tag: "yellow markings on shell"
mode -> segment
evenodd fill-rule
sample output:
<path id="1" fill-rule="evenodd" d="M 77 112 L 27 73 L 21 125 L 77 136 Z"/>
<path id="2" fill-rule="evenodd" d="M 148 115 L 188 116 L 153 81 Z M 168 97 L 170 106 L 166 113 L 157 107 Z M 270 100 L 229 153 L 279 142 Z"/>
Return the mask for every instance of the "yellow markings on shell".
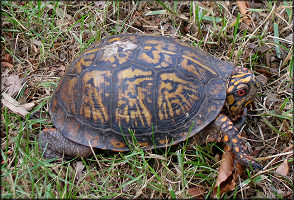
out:
<path id="1" fill-rule="evenodd" d="M 89 54 L 91 55 L 87 55 L 86 58 L 90 60 L 93 60 L 94 59 L 96 55 L 94 54 Z"/>
<path id="2" fill-rule="evenodd" d="M 99 58 L 100 61 L 106 62 L 110 62 L 112 65 L 112 67 L 117 67 L 118 63 L 120 65 L 129 61 L 131 56 L 134 54 L 134 50 L 138 47 L 138 45 L 129 40 L 123 41 L 119 38 L 113 38 L 108 41 L 109 43 L 101 48 L 102 55 Z"/>
<path id="3" fill-rule="evenodd" d="M 115 37 L 110 39 L 109 38 L 108 43 L 111 43 L 116 41 L 120 41 L 122 39 L 118 37 Z"/>
<path id="4" fill-rule="evenodd" d="M 66 101 L 69 102 L 73 102 L 68 105 L 69 107 L 73 112 L 74 113 L 76 113 L 75 106 L 74 98 L 76 94 L 72 94 L 76 91 L 77 87 L 76 89 L 77 85 L 77 78 L 71 78 L 67 83 L 67 91 L 71 91 L 70 94 L 69 99 L 70 97 L 70 101 Z M 66 94 L 65 92 L 64 94 Z"/>
<path id="5" fill-rule="evenodd" d="M 77 83 L 78 79 L 75 77 L 66 76 L 62 83 L 66 82 L 66 84 L 61 84 L 60 86 L 59 93 L 64 95 L 60 95 L 60 96 L 66 104 L 71 112 L 72 113 L 76 113 L 76 107 L 75 109 L 76 101 L 76 96 L 75 92 L 77 91 Z"/>
<path id="6" fill-rule="evenodd" d="M 237 136 L 240 140 L 242 138 L 240 134 L 237 135 Z"/>
<path id="7" fill-rule="evenodd" d="M 87 72 L 84 74 L 82 87 L 82 91 L 85 92 L 87 91 L 88 93 L 82 95 L 82 100 L 83 104 L 81 106 L 81 112 L 82 110 L 84 116 L 88 119 L 90 119 L 92 115 L 94 121 L 98 121 L 105 122 L 109 120 L 109 117 L 108 112 L 106 107 L 103 103 L 103 95 L 105 92 L 105 87 L 110 86 L 110 82 L 104 78 L 106 77 L 110 78 L 111 76 L 111 72 L 109 71 L 101 71 L 94 70 Z M 90 81 L 92 80 L 94 85 L 91 85 L 91 84 L 87 82 Z M 98 105 L 94 105 L 97 101 Z"/>
<path id="8" fill-rule="evenodd" d="M 140 147 L 150 147 L 149 143 L 145 142 L 140 142 L 138 143 Z"/>
<path id="9" fill-rule="evenodd" d="M 146 41 L 146 45 L 142 48 L 146 51 L 148 51 L 152 53 L 153 57 L 149 56 L 146 52 L 143 51 L 138 57 L 138 59 L 140 59 L 147 63 L 158 64 L 155 68 L 167 67 L 173 64 L 172 61 L 172 56 L 176 55 L 177 52 L 175 52 L 175 45 L 173 44 L 164 44 L 160 41 L 156 40 L 148 40 L 150 41 Z M 163 49 L 163 47 L 165 47 L 170 50 L 167 50 Z"/>
<path id="10" fill-rule="evenodd" d="M 168 144 L 169 140 L 168 142 L 168 139 L 163 139 L 159 140 L 159 143 L 162 144 Z"/>
<path id="11" fill-rule="evenodd" d="M 152 58 L 149 56 L 144 52 L 142 53 L 141 58 L 142 59 L 146 62 L 154 64 L 159 63 L 160 58 L 159 53 L 158 51 L 152 51 L 153 57 L 155 58 Z"/>
<path id="12" fill-rule="evenodd" d="M 181 66 L 188 71 L 194 74 L 198 77 L 202 76 L 195 70 L 195 69 L 193 65 L 188 65 L 188 61 L 189 60 L 185 59 L 181 62 Z"/>
<path id="13" fill-rule="evenodd" d="M 175 113 L 176 111 L 176 115 L 180 115 L 181 113 L 181 109 L 176 109 Z"/>
<path id="14" fill-rule="evenodd" d="M 204 69 L 210 72 L 215 75 L 217 75 L 217 73 L 208 66 L 205 66 L 207 65 L 201 63 L 200 61 L 199 63 L 199 60 L 203 60 L 196 55 L 197 54 L 192 54 L 190 53 L 191 56 L 194 56 L 194 58 L 191 57 L 187 55 L 182 55 L 182 57 L 195 63 L 202 67 Z M 194 72 L 196 73 L 195 69 Z M 194 59 L 195 58 L 197 59 Z"/>
<path id="15" fill-rule="evenodd" d="M 113 147 L 117 148 L 121 148 L 119 149 L 126 147 L 126 144 L 120 141 L 119 141 L 112 139 L 110 141 L 111 145 L 113 145 Z"/>
<path id="16" fill-rule="evenodd" d="M 158 40 L 149 40 L 145 42 L 147 43 L 145 44 L 148 44 L 157 45 L 153 47 L 155 48 L 155 49 L 164 54 L 169 54 L 174 55 L 178 52 L 175 52 L 176 48 L 176 45 L 171 43 L 163 43 L 162 41 Z M 165 48 L 169 50 L 164 50 L 163 47 L 167 47 Z"/>
<path id="17" fill-rule="evenodd" d="M 76 64 L 75 67 L 78 73 L 81 73 L 82 69 L 83 70 L 82 66 L 89 66 L 94 62 L 92 60 L 88 61 L 84 61 L 86 60 L 82 57 Z"/>
<path id="18" fill-rule="evenodd" d="M 94 53 L 100 50 L 102 48 L 96 48 L 85 52 L 84 54 L 93 53 Z"/>
<path id="19" fill-rule="evenodd" d="M 151 50 L 153 48 L 150 46 L 146 46 L 142 49 L 147 50 Z"/>
<path id="20" fill-rule="evenodd" d="M 174 73 L 165 73 L 160 75 L 159 87 L 158 92 L 158 96 L 157 103 L 159 108 L 158 113 L 160 120 L 174 118 L 176 113 L 176 115 L 182 114 L 189 111 L 189 109 L 192 105 L 193 102 L 199 98 L 194 94 L 186 94 L 190 96 L 185 96 L 185 94 L 184 90 L 194 90 L 194 88 L 189 88 L 189 85 L 191 85 L 191 83 L 185 80 L 180 78 Z M 171 92 L 171 90 L 175 90 L 174 89 L 171 82 L 166 82 L 168 83 L 163 82 L 166 80 L 171 80 L 175 83 L 176 87 L 175 91 Z M 176 104 L 180 106 L 181 110 L 181 111 L 173 109 L 172 104 Z M 160 92 L 164 89 L 164 93 Z M 185 104 L 182 103 L 184 102 Z"/>
<path id="21" fill-rule="evenodd" d="M 110 63 L 114 63 L 116 59 L 114 58 L 116 57 L 109 57 L 104 60 L 105 62 L 109 61 Z"/>
<path id="22" fill-rule="evenodd" d="M 129 68 L 118 73 L 118 98 L 117 107 L 115 111 L 115 118 L 120 127 L 123 120 L 127 122 L 133 121 L 137 127 L 139 120 L 143 126 L 151 126 L 152 120 L 152 114 L 150 108 L 145 105 L 144 101 L 151 102 L 151 93 L 153 77 L 152 71 L 145 71 L 138 69 L 133 70 Z M 139 86 L 146 82 L 151 82 L 147 84 L 146 83 L 144 88 Z M 131 79 L 138 76 L 144 76 L 139 78 Z M 123 87 L 124 84 L 127 87 Z M 130 97 L 129 92 L 131 95 Z"/>

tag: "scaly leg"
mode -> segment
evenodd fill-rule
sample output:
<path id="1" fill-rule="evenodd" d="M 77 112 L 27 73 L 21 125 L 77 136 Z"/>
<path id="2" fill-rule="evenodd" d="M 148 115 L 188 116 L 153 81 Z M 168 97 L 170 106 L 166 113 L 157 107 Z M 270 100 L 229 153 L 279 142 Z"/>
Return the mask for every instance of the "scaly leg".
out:
<path id="1" fill-rule="evenodd" d="M 86 146 L 76 143 L 64 137 L 57 129 L 52 128 L 50 129 L 44 129 L 39 135 L 38 141 L 40 142 L 40 148 L 41 148 L 45 158 L 49 158 L 60 157 L 65 156 L 63 157 L 67 159 L 76 158 L 74 157 L 82 158 L 80 157 L 86 158 L 93 154 L 90 148 Z"/>
<path id="2" fill-rule="evenodd" d="M 215 126 L 219 128 L 221 136 L 222 142 L 226 143 L 235 154 L 238 161 L 240 161 L 243 166 L 247 167 L 251 164 L 254 169 L 262 169 L 262 167 L 256 163 L 256 161 L 248 154 L 247 149 L 244 144 L 242 140 L 242 138 L 237 129 L 233 123 L 226 115 L 222 114 L 220 114 L 213 123 L 214 123 Z"/>

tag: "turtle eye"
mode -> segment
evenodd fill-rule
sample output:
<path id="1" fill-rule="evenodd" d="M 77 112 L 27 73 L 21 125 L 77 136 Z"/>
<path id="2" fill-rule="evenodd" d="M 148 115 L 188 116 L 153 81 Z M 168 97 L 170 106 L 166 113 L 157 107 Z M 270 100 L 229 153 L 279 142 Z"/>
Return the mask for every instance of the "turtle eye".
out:
<path id="1" fill-rule="evenodd" d="M 243 89 L 242 89 L 238 91 L 238 95 L 240 96 L 244 96 L 246 93 L 247 92 Z"/>

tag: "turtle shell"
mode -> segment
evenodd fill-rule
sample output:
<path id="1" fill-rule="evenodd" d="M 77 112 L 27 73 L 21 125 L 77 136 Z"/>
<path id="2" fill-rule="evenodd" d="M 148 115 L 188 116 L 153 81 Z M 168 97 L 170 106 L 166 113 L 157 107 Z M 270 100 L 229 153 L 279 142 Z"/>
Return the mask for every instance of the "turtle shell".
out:
<path id="1" fill-rule="evenodd" d="M 148 35 L 124 34 L 103 39 L 98 43 L 92 45 L 73 61 L 66 71 L 52 97 L 49 109 L 53 124 L 64 136 L 73 141 L 80 144 L 97 148 L 121 151 L 129 150 L 130 145 L 138 145 L 145 149 L 150 149 L 175 144 L 195 135 L 208 125 L 217 117 L 224 105 L 226 97 L 226 82 L 234 68 L 233 64 L 217 59 L 196 48 L 168 37 Z"/>

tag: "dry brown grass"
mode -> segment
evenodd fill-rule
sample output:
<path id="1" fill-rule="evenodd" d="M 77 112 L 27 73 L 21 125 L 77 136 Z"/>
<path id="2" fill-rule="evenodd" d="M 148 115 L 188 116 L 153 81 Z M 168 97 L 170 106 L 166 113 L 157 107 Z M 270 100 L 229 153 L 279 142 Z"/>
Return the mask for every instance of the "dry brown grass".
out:
<path id="1" fill-rule="evenodd" d="M 100 153 L 92 161 L 82 162 L 64 162 L 58 161 L 52 162 L 41 159 L 36 139 L 41 129 L 51 126 L 48 111 L 48 101 L 65 69 L 81 51 L 90 44 L 110 35 L 125 33 L 159 34 L 180 39 L 196 46 L 218 58 L 240 64 L 253 70 L 261 83 L 262 87 L 244 130 L 247 136 L 247 144 L 252 154 L 264 167 L 262 172 L 247 171 L 240 179 L 240 183 L 235 191 L 227 193 L 224 197 L 249 198 L 293 198 L 293 103 L 292 98 L 293 80 L 293 2 L 249 2 L 251 10 L 249 16 L 252 20 L 250 25 L 246 25 L 245 20 L 242 16 L 238 17 L 239 10 L 235 2 L 219 1 L 188 2 L 184 1 L 146 2 L 127 1 L 123 2 L 47 2 L 2 2 L 1 66 L 1 93 L 8 93 L 22 105 L 26 103 L 33 103 L 28 117 L 22 117 L 2 106 L 1 122 L 2 154 L 1 194 L 3 198 L 112 198 L 116 197 L 133 198 L 188 198 L 188 188 L 196 187 L 203 193 L 203 197 L 209 197 L 217 175 L 219 156 L 215 143 L 205 147 L 189 144 L 187 150 L 182 151 L 181 147 L 161 152 L 135 150 L 128 153 Z M 276 170 L 286 159 L 288 161 L 289 173 L 282 175 L 278 174 Z M 11 77 L 16 74 L 20 79 Z"/>

